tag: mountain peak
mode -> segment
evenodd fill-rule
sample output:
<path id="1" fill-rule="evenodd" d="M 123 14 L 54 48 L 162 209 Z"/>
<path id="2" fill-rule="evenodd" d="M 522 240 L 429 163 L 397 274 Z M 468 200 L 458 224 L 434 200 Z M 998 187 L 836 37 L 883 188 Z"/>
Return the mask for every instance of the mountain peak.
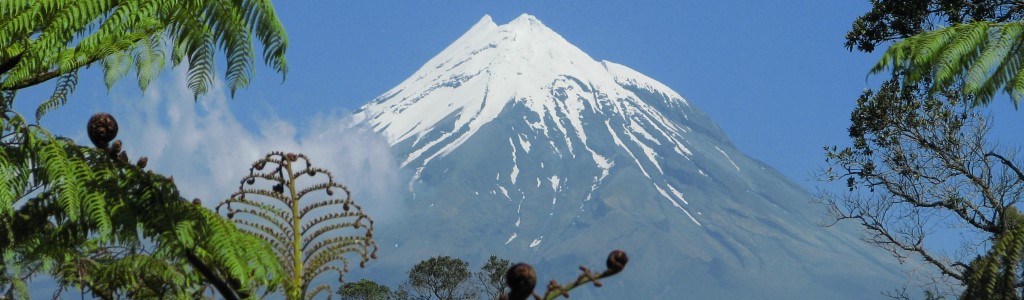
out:
<path id="1" fill-rule="evenodd" d="M 537 26 L 546 28 L 541 21 L 534 16 L 526 13 L 524 13 L 519 16 L 510 22 L 509 25 L 516 27 L 528 26 L 529 27 Z"/>
<path id="2" fill-rule="evenodd" d="M 498 26 L 494 22 L 491 16 L 485 14 L 476 24 L 471 27 L 467 34 L 472 32 L 481 31 L 485 31 L 492 28 L 496 28 Z"/>
<path id="3" fill-rule="evenodd" d="M 604 123 L 604 118 L 627 120 L 644 115 L 643 119 L 681 154 L 689 152 L 678 133 L 689 129 L 668 123 L 657 107 L 677 108 L 688 105 L 684 99 L 665 85 L 623 66 L 595 60 L 529 14 L 524 14 L 507 24 L 498 26 L 486 15 L 473 27 L 402 83 L 361 108 L 355 116 L 357 121 L 364 121 L 386 137 L 391 144 L 410 143 L 417 149 L 408 154 L 402 165 L 425 165 L 435 158 L 446 156 L 506 110 L 515 110 L 510 117 L 526 123 L 517 126 L 538 131 L 543 137 L 557 137 L 566 155 L 576 156 L 581 150 L 594 157 L 598 165 L 603 165 L 601 156 L 589 150 L 584 125 Z M 596 114 L 598 119 L 583 120 L 583 115 Z M 646 103 L 653 98 L 658 103 Z M 581 137 L 577 141 L 568 137 Z"/>
<path id="4" fill-rule="evenodd" d="M 603 298 L 671 299 L 681 294 L 710 299 L 757 298 L 863 298 L 863 291 L 895 277 L 886 274 L 877 256 L 855 238 L 856 231 L 840 232 L 826 231 L 812 221 L 822 213 L 806 203 L 810 197 L 776 171 L 736 150 L 712 120 L 668 87 L 624 65 L 596 60 L 526 13 L 505 25 L 497 25 L 487 16 L 403 82 L 354 113 L 355 122 L 385 136 L 409 176 L 403 205 L 407 214 L 399 223 L 382 224 L 379 244 L 393 245 L 381 261 L 390 266 L 408 265 L 431 253 L 444 253 L 473 260 L 486 253 L 538 262 L 539 269 L 558 270 L 593 256 L 592 249 L 624 249 L 637 258 L 630 268 L 645 271 L 618 279 L 598 292 Z M 574 275 L 570 272 L 544 274 L 546 278 L 561 278 Z M 580 298 L 599 298 L 582 289 Z"/>

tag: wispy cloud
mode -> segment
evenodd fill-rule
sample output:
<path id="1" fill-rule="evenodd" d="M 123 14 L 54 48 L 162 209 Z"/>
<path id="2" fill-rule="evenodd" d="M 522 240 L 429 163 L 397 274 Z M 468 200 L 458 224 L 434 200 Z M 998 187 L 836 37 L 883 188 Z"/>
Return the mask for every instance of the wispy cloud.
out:
<path id="1" fill-rule="evenodd" d="M 306 124 L 294 124 L 271 115 L 267 120 L 260 120 L 258 128 L 247 128 L 229 108 L 225 90 L 217 83 L 209 94 L 194 102 L 182 71 L 176 71 L 149 88 L 141 99 L 131 99 L 116 94 L 111 96 L 116 104 L 113 113 L 118 119 L 121 126 L 119 138 L 123 140 L 131 157 L 145 156 L 149 157 L 149 168 L 166 175 L 172 175 L 185 198 L 201 198 L 206 206 L 213 206 L 237 190 L 241 177 L 247 173 L 250 164 L 270 151 L 301 152 L 309 156 L 313 164 L 331 170 L 340 182 L 347 185 L 353 192 L 353 196 L 377 221 L 394 218 L 401 214 L 400 201 L 402 182 L 398 164 L 384 138 L 354 126 L 346 113 L 328 113 L 310 118 Z"/>

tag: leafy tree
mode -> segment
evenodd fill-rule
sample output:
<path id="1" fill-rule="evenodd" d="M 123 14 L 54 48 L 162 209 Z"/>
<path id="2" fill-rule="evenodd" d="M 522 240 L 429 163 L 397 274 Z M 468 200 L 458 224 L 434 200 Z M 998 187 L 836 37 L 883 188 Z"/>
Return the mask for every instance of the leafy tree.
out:
<path id="1" fill-rule="evenodd" d="M 284 279 L 286 299 L 310 299 L 322 292 L 331 293 L 328 285 L 311 286 L 312 281 L 319 276 L 329 272 L 336 272 L 340 283 L 350 264 L 345 254 L 354 253 L 358 255 L 361 268 L 370 258 L 375 258 L 377 246 L 373 239 L 373 221 L 351 198 L 348 188 L 334 180 L 333 174 L 329 171 L 312 165 L 308 158 L 302 154 L 272 152 L 253 164 L 248 175 L 241 180 L 239 190 L 217 207 L 226 206 L 226 214 L 244 231 L 252 234 L 270 243 L 280 262 L 289 276 Z M 364 230 L 361 234 L 343 235 L 344 230 Z M 321 194 L 327 198 L 317 200 Z"/>
<path id="2" fill-rule="evenodd" d="M 825 148 L 829 167 L 823 179 L 844 182 L 849 189 L 848 193 L 823 192 L 817 196 L 826 206 L 833 221 L 851 220 L 859 224 L 867 231 L 865 240 L 887 250 L 900 259 L 917 256 L 957 283 L 967 285 L 974 253 L 984 253 L 986 244 L 995 242 L 1010 234 L 1015 225 L 1009 225 L 1006 219 L 1016 211 L 1013 207 L 1024 197 L 1024 176 L 1013 153 L 987 139 L 991 119 L 963 103 L 969 101 L 956 92 L 933 95 L 923 89 L 888 80 L 878 92 L 866 91 L 859 99 L 851 116 L 852 124 L 848 130 L 853 146 Z M 931 228 L 947 228 L 946 234 L 959 234 L 963 236 L 960 255 L 951 256 L 929 247 L 927 243 L 937 232 Z"/>
<path id="3" fill-rule="evenodd" d="M 90 122 L 90 138 L 100 129 L 94 147 L 81 146 L 68 139 L 53 135 L 37 124 L 44 114 L 65 104 L 77 85 L 79 69 L 98 65 L 102 67 L 108 87 L 134 69 L 139 86 L 144 89 L 165 65 L 167 48 L 173 65 L 188 61 L 188 84 L 196 96 L 206 92 L 215 72 L 214 55 L 221 51 L 227 59 L 226 79 L 232 92 L 247 85 L 252 74 L 255 40 L 262 45 L 264 62 L 283 75 L 287 69 L 284 57 L 288 39 L 269 1 L 229 0 L 199 1 L 158 0 L 92 1 L 55 0 L 51 1 L 11 0 L 0 3 L 0 261 L 0 293 L 9 298 L 27 298 L 27 281 L 39 272 L 48 272 L 66 287 L 71 284 L 101 298 L 140 297 L 192 298 L 211 285 L 227 300 L 248 296 L 255 290 L 273 290 L 282 272 L 268 243 L 237 230 L 232 223 L 180 196 L 172 179 L 145 170 L 145 157 L 132 165 L 118 140 L 110 144 L 116 134 L 116 122 Z M 50 82 L 57 82 L 51 98 L 41 100 L 33 123 L 13 108 L 17 90 Z M 113 121 L 109 116 L 98 120 Z"/>
<path id="4" fill-rule="evenodd" d="M 496 257 L 493 254 L 475 275 L 478 284 L 488 299 L 495 299 L 502 295 L 507 287 L 506 280 L 506 271 L 512 265 L 509 260 Z"/>
<path id="5" fill-rule="evenodd" d="M 964 1 L 948 0 L 914 1 L 881 0 L 873 2 L 872 10 L 855 21 L 851 30 L 847 35 L 847 47 L 871 52 L 878 43 L 893 40 L 900 40 L 891 46 L 871 72 L 876 73 L 892 68 L 893 78 L 907 84 L 917 85 L 927 81 L 931 95 L 952 88 L 973 99 L 971 105 L 986 105 L 1001 89 L 1009 94 L 1016 105 L 1024 94 L 1024 73 L 1020 72 L 1024 51 L 1024 28 L 1020 21 L 1024 8 L 1020 2 L 995 0 Z"/>
<path id="6" fill-rule="evenodd" d="M 437 256 L 417 263 L 409 272 L 407 284 L 415 299 L 435 299 L 442 300 L 465 299 L 473 299 L 477 297 L 476 291 L 466 281 L 471 277 L 467 262 L 460 259 L 447 256 Z"/>
<path id="7" fill-rule="evenodd" d="M 851 29 L 846 35 L 846 47 L 851 50 L 855 49 L 866 52 L 872 52 L 879 44 L 903 39 L 923 32 L 935 30 L 952 24 L 967 23 L 975 21 L 1005 22 L 1019 19 L 1024 16 L 1024 12 L 1017 1 L 995 0 L 925 0 L 917 1 L 895 0 L 872 0 L 870 10 L 856 19 L 852 24 Z"/>
<path id="8" fill-rule="evenodd" d="M 380 285 L 373 281 L 365 279 L 362 279 L 356 282 L 344 284 L 336 293 L 344 300 L 384 300 L 391 299 L 391 290 L 386 286 Z"/>
<path id="9" fill-rule="evenodd" d="M 1012 221 L 1024 177 L 1013 154 L 986 138 L 991 123 L 990 119 L 969 107 L 988 104 L 1000 90 L 1009 94 L 1016 105 L 1024 91 L 1024 73 L 1020 73 L 1024 39 L 1021 35 L 1024 4 L 1018 1 L 988 0 L 964 1 L 954 0 L 904 1 L 896 0 L 874 0 L 870 11 L 858 18 L 847 35 L 847 48 L 870 52 L 882 42 L 895 41 L 871 72 L 876 73 L 892 68 L 891 78 L 876 91 L 869 90 L 860 98 L 851 118 L 850 135 L 853 147 L 825 149 L 830 166 L 826 178 L 831 181 L 845 180 L 851 192 L 845 195 L 823 193 L 820 198 L 828 205 L 835 220 L 853 219 L 868 231 L 868 241 L 888 250 L 901 260 L 914 254 L 937 268 L 944 277 L 967 287 L 961 298 L 993 298 L 1018 294 L 1022 283 L 1017 276 L 1020 260 L 999 248 L 1013 246 L 1016 227 Z M 924 245 L 936 225 L 964 235 L 962 248 L 953 258 Z M 932 286 L 927 295 L 939 297 Z"/>

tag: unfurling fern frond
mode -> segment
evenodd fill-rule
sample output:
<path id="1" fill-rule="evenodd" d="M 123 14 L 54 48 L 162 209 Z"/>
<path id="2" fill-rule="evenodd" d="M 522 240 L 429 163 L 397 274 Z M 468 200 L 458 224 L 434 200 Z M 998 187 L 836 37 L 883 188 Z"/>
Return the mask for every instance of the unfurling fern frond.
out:
<path id="1" fill-rule="evenodd" d="M 329 272 L 337 273 L 340 280 L 349 267 L 348 255 L 357 255 L 361 266 L 376 256 L 377 246 L 373 238 L 373 221 L 351 198 L 348 188 L 335 181 L 333 174 L 325 169 L 314 167 L 304 154 L 273 152 L 253 164 L 248 175 L 241 180 L 239 191 L 218 205 L 218 210 L 225 206 L 227 217 L 233 219 L 239 228 L 270 243 L 289 276 L 285 280 L 285 296 L 289 299 L 308 299 L 325 290 L 324 286 L 311 287 L 312 279 Z"/>
<path id="2" fill-rule="evenodd" d="M 916 35 L 893 44 L 870 72 L 877 73 L 890 68 L 902 77 L 906 83 L 917 83 L 927 80 L 932 80 L 932 93 L 942 91 L 962 83 L 962 93 L 973 97 L 975 105 L 987 105 L 1000 88 L 1009 94 L 1016 105 L 1024 95 L 1024 74 L 1021 70 L 1024 57 L 1024 31 L 1021 22 L 996 23 L 990 22 L 974 22 L 961 24 Z"/>

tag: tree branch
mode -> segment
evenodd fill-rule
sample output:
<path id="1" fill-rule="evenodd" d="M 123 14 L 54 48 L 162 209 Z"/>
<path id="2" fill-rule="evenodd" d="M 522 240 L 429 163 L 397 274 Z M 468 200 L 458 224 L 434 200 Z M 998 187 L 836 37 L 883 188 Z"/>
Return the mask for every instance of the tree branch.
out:
<path id="1" fill-rule="evenodd" d="M 962 273 L 956 272 L 927 252 L 919 243 L 916 245 L 909 245 L 897 239 L 893 236 L 876 220 L 872 217 L 870 221 L 862 215 L 854 217 L 850 217 L 861 220 L 863 226 L 870 230 L 876 232 L 875 237 L 883 237 L 885 241 L 874 241 L 880 244 L 890 244 L 902 250 L 918 254 L 926 261 L 936 266 L 944 274 L 960 281 L 966 280 Z M 952 265 L 955 266 L 964 264 L 959 262 Z"/>
<path id="2" fill-rule="evenodd" d="M 9 91 L 18 90 L 40 84 L 48 81 L 61 75 L 62 73 L 56 70 L 54 71 L 50 71 L 45 73 L 39 74 L 27 80 L 13 84 L 12 86 L 0 88 L 0 90 L 5 91 Z M 68 72 L 74 71 L 73 69 Z"/>
<path id="3" fill-rule="evenodd" d="M 227 300 L 238 300 L 239 297 L 235 290 L 231 288 L 229 284 L 218 276 L 215 272 L 190 250 L 186 250 L 185 253 L 190 264 L 208 280 L 209 280 L 222 296 Z"/>
<path id="4" fill-rule="evenodd" d="M 985 157 L 994 157 L 1001 161 L 1001 163 L 1011 169 L 1017 175 L 1019 180 L 1024 181 L 1024 173 L 1008 159 L 1003 156 L 998 154 L 994 152 L 989 152 L 985 154 Z"/>
<path id="5" fill-rule="evenodd" d="M 8 60 L 3 62 L 4 63 L 0 63 L 0 74 L 2 74 L 6 73 L 15 67 L 22 59 L 24 55 L 24 52 L 22 52 Z"/>

